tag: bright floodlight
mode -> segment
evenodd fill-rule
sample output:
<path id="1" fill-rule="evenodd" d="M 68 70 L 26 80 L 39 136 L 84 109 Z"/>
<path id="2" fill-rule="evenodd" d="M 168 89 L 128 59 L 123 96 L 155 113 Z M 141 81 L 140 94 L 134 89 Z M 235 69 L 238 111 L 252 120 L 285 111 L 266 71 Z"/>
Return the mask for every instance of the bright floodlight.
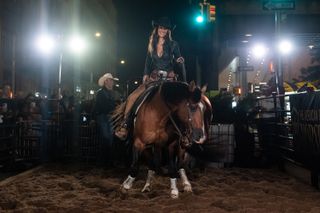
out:
<path id="1" fill-rule="evenodd" d="M 101 33 L 100 32 L 96 32 L 95 35 L 97 37 L 101 37 Z"/>
<path id="2" fill-rule="evenodd" d="M 53 50 L 55 46 L 55 42 L 53 38 L 48 35 L 42 35 L 37 39 L 36 44 L 37 48 L 42 52 L 46 54 L 50 54 Z"/>
<path id="3" fill-rule="evenodd" d="M 69 47 L 72 52 L 77 53 L 81 53 L 85 50 L 86 46 L 86 44 L 84 40 L 82 38 L 75 36 L 76 37 L 72 37 L 69 42 Z"/>
<path id="4" fill-rule="evenodd" d="M 261 58 L 265 56 L 267 52 L 268 49 L 262 44 L 257 44 L 257 45 L 253 47 L 252 51 L 254 56 L 257 58 Z"/>
<path id="5" fill-rule="evenodd" d="M 289 53 L 293 50 L 293 46 L 291 42 L 287 40 L 284 40 L 280 42 L 278 46 L 279 51 L 284 54 L 288 54 Z"/>

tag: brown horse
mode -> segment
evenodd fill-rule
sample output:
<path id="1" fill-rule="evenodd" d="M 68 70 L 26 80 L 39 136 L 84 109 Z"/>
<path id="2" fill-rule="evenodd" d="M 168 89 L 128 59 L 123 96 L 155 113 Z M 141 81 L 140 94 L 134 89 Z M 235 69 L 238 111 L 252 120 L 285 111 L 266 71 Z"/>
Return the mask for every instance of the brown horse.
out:
<path id="1" fill-rule="evenodd" d="M 191 114 L 192 134 L 192 143 L 197 144 L 204 144 L 207 140 L 209 136 L 209 129 L 212 118 L 212 107 L 209 99 L 205 96 L 206 86 L 205 86 L 197 91 L 201 91 L 201 93 L 193 96 L 194 98 L 189 105 Z M 185 191 L 192 191 L 191 185 L 187 177 L 185 169 L 188 169 L 188 164 L 192 158 L 187 151 L 187 149 L 180 149 L 178 158 L 179 160 L 179 172 L 182 183 Z"/>
<path id="2" fill-rule="evenodd" d="M 190 109 L 190 118 L 192 129 L 192 143 L 199 144 L 203 144 L 207 141 L 209 134 L 209 128 L 212 118 L 212 107 L 209 99 L 205 96 L 206 86 L 202 87 L 201 90 L 195 86 L 193 82 L 189 85 L 192 87 L 193 95 L 189 105 Z M 187 149 L 190 147 L 182 147 L 177 144 L 177 137 L 175 140 L 174 138 L 169 141 L 176 141 L 169 146 L 175 147 L 175 151 L 177 152 L 177 157 L 176 161 L 178 164 L 178 169 L 184 191 L 192 192 L 192 187 L 190 183 L 186 174 L 186 170 L 188 170 L 188 164 L 191 160 L 192 157 L 188 154 Z M 149 167 L 148 176 L 144 187 L 142 191 L 151 191 L 151 181 L 155 173 L 151 168 L 154 168 L 155 165 Z M 158 149 L 154 149 L 154 156 L 162 152 Z M 169 152 L 174 149 L 169 147 Z M 176 137 L 177 135 L 172 134 Z M 188 145 L 191 146 L 191 144 Z M 173 153 L 170 154 L 173 155 Z M 157 159 L 157 157 L 154 158 Z"/>
<path id="3" fill-rule="evenodd" d="M 176 177 L 177 171 L 176 158 L 179 149 L 189 143 L 189 139 L 191 136 L 190 111 L 189 105 L 190 101 L 194 99 L 195 86 L 180 82 L 163 82 L 157 86 L 156 86 L 139 108 L 135 116 L 133 128 L 131 128 L 131 134 L 133 141 L 133 158 L 128 177 L 123 183 L 122 186 L 123 191 L 130 190 L 139 170 L 139 164 L 138 162 L 142 152 L 151 145 L 157 150 L 161 149 L 163 147 L 167 147 L 169 151 L 169 172 L 171 187 L 171 198 L 177 198 L 179 192 L 176 185 Z M 149 170 L 148 175 L 147 182 L 143 190 L 149 190 L 148 182 L 153 174 L 152 170 Z M 160 152 L 154 151 L 155 155 Z M 153 167 L 150 163 L 148 167 Z"/>

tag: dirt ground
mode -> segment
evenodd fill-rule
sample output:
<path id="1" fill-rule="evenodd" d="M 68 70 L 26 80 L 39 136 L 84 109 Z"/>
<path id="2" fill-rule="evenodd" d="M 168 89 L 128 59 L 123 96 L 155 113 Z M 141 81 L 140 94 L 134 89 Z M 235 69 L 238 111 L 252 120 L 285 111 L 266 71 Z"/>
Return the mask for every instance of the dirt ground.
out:
<path id="1" fill-rule="evenodd" d="M 203 171 L 196 170 L 188 174 L 193 186 L 193 193 L 182 192 L 182 187 L 179 180 L 180 197 L 176 199 L 170 198 L 169 178 L 164 176 L 156 176 L 153 181 L 152 192 L 141 193 L 147 173 L 146 169 L 142 169 L 131 191 L 125 194 L 121 193 L 120 186 L 127 176 L 127 169 L 113 169 L 109 170 L 81 165 L 46 165 L 20 176 L 14 177 L 0 182 L 0 212 L 131 212 L 213 212 L 217 213 L 228 212 L 254 213 L 273 212 L 286 212 L 290 213 L 303 212 L 320 213 L 320 192 L 309 186 L 279 171 L 273 169 L 213 168 L 207 168 Z"/>

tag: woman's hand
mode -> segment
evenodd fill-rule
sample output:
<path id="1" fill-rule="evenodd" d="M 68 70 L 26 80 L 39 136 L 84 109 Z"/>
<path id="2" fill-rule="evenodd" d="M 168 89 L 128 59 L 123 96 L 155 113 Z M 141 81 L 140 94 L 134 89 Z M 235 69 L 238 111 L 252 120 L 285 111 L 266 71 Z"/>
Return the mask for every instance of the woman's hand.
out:
<path id="1" fill-rule="evenodd" d="M 184 63 L 184 58 L 182 57 L 178 57 L 180 58 L 177 58 L 176 62 L 179 63 Z"/>
<path id="2" fill-rule="evenodd" d="M 143 83 L 146 83 L 149 79 L 149 75 L 144 75 L 143 78 Z"/>

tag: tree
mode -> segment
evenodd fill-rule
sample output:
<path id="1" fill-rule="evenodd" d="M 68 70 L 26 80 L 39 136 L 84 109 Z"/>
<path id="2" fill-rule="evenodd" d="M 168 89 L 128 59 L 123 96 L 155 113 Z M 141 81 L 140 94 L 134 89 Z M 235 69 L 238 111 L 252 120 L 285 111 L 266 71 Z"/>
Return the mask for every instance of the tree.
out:
<path id="1" fill-rule="evenodd" d="M 311 60 L 311 66 L 304 68 L 301 69 L 301 75 L 299 76 L 302 80 L 309 81 L 319 81 L 320 77 L 320 49 L 318 48 L 314 48 L 310 50 Z"/>

